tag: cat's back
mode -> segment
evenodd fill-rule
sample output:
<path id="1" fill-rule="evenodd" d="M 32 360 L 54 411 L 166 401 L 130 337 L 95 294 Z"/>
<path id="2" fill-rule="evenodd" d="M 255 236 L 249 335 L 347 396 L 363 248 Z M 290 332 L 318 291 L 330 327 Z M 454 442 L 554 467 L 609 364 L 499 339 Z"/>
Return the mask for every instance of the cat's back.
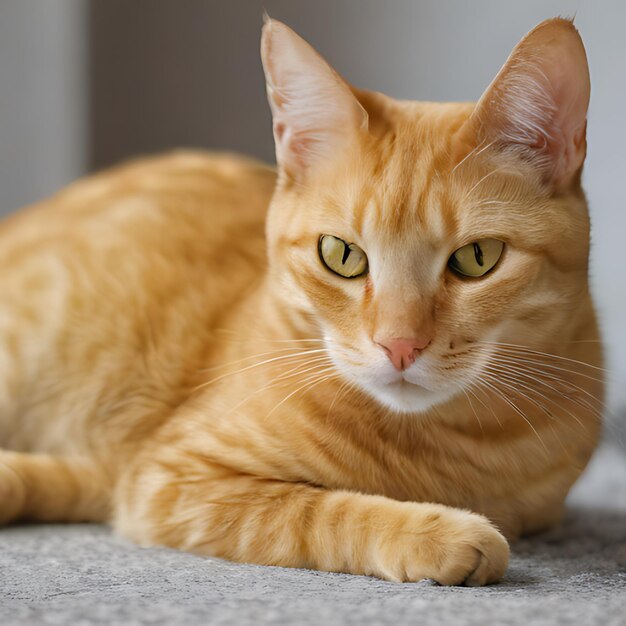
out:
<path id="1" fill-rule="evenodd" d="M 243 294 L 262 278 L 265 265 L 264 219 L 276 179 L 271 167 L 244 157 L 185 151 L 134 161 L 79 181 L 49 199 L 14 214 L 0 223 L 0 371 L 7 373 L 0 376 L 0 441 L 8 436 L 14 447 L 58 448 L 49 441 L 42 443 L 32 433 L 41 431 L 41 419 L 68 414 L 62 421 L 80 422 L 70 407 L 93 402 L 94 412 L 104 414 L 107 405 L 140 392 L 166 405 L 180 401 L 185 372 L 205 357 L 213 328 Z M 149 387 L 156 379 L 161 387 L 155 391 Z M 68 423 L 59 432 L 72 431 Z"/>
<path id="2" fill-rule="evenodd" d="M 0 223 L 0 303 L 18 299 L 23 303 L 22 309 L 36 307 L 36 301 L 52 303 L 55 299 L 49 291 L 60 294 L 71 290 L 74 302 L 88 308 L 90 302 L 102 309 L 105 292 L 118 308 L 126 303 L 129 315 L 140 304 L 127 299 L 172 298 L 187 287 L 192 290 L 205 288 L 225 304 L 238 289 L 262 273 L 265 263 L 264 222 L 275 181 L 274 169 L 257 161 L 238 156 L 186 151 L 139 159 L 76 182 L 47 200 L 22 210 Z"/>
<path id="3" fill-rule="evenodd" d="M 92 238 L 91 243 L 105 242 L 116 225 L 169 226 L 169 236 L 175 238 L 180 230 L 192 225 L 207 232 L 212 241 L 220 240 L 232 228 L 258 226 L 262 229 L 266 210 L 275 182 L 274 169 L 253 159 L 235 155 L 193 151 L 177 151 L 168 154 L 137 159 L 77 181 L 48 199 L 17 212 L 0 223 L 1 255 L 6 257 L 9 250 L 13 252 L 26 242 L 49 243 L 54 236 L 62 234 L 66 240 L 75 232 L 88 233 L 99 227 L 103 229 L 102 236 Z"/>

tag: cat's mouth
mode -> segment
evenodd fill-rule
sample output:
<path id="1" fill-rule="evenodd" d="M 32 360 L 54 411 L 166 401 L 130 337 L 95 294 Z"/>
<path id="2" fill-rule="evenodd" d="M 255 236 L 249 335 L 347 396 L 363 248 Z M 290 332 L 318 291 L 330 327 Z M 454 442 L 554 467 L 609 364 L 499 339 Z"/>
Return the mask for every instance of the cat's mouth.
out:
<path id="1" fill-rule="evenodd" d="M 451 394 L 451 389 L 436 389 L 429 385 L 428 372 L 414 368 L 401 372 L 392 369 L 387 362 L 385 368 L 370 370 L 363 368 L 365 370 L 356 371 L 347 364 L 337 354 L 336 364 L 339 370 L 345 373 L 348 378 L 356 382 L 360 388 L 384 406 L 392 409 L 400 413 L 421 413 L 426 411 L 434 405 L 447 400 Z M 422 376 L 427 379 L 421 381 Z"/>
<path id="2" fill-rule="evenodd" d="M 416 414 L 425 412 L 433 406 L 448 400 L 451 394 L 451 390 L 434 390 L 419 383 L 409 380 L 402 375 L 400 377 L 378 385 L 372 386 L 369 390 L 384 405 L 392 408 L 401 413 L 407 413 Z"/>
<path id="3" fill-rule="evenodd" d="M 397 390 L 399 391 L 408 390 L 412 392 L 418 391 L 422 391 L 427 394 L 430 390 L 423 386 L 419 384 L 406 379 L 403 376 L 398 379 L 387 384 L 392 390 Z"/>
<path id="4" fill-rule="evenodd" d="M 411 382 L 403 377 L 380 385 L 377 390 L 373 390 L 375 395 L 383 404 L 392 408 L 402 413 L 418 413 L 426 410 L 439 401 L 438 394 L 420 384 Z"/>

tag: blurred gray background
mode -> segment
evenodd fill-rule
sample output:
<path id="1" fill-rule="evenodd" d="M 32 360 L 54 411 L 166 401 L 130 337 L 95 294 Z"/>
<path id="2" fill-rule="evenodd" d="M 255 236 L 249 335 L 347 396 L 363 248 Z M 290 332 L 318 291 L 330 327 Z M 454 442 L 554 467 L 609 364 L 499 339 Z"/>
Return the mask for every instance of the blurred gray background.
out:
<path id="1" fill-rule="evenodd" d="M 609 366 L 614 378 L 610 399 L 612 406 L 626 407 L 626 282 L 623 249 L 626 232 L 626 39 L 622 33 L 626 17 L 626 3 L 616 0 L 537 0 L 520 2 L 445 0 L 184 0 L 0 0 L 0 214 L 44 197 L 84 173 L 135 155 L 184 145 L 239 151 L 273 160 L 270 118 L 265 98 L 258 46 L 263 10 L 291 25 L 315 46 L 351 83 L 402 98 L 433 100 L 472 100 L 479 97 L 519 39 L 540 20 L 557 15 L 575 16 L 589 55 L 593 89 L 589 119 L 589 154 L 584 176 L 593 218 L 593 286 L 607 342 Z"/>

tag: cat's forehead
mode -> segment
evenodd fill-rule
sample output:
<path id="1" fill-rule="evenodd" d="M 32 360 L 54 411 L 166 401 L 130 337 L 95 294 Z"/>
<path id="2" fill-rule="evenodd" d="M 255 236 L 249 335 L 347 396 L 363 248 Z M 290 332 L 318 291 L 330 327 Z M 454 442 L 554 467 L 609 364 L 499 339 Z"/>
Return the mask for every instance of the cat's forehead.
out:
<path id="1" fill-rule="evenodd" d="M 474 104 L 394 103 L 393 108 L 384 111 L 384 119 L 373 110 L 373 135 L 353 153 L 346 168 L 338 168 L 329 181 L 326 177 L 316 189 L 322 190 L 323 201 L 315 205 L 323 207 L 322 227 L 367 246 L 378 245 L 384 250 L 406 243 L 406 247 L 443 246 L 462 244 L 477 238 L 503 235 L 524 228 L 528 211 L 528 199 L 534 199 L 532 184 L 485 151 L 461 141 L 462 128 L 473 110 Z"/>
<path id="2" fill-rule="evenodd" d="M 429 104 L 422 107 L 407 105 L 408 110 L 388 125 L 385 134 L 380 136 L 364 158 L 360 174 L 361 184 L 353 187 L 354 200 L 353 227 L 359 231 L 373 231 L 395 235 L 409 231 L 420 231 L 436 237 L 445 237 L 459 228 L 459 206 L 466 186 L 465 177 L 459 176 L 454 166 L 458 163 L 455 132 L 467 115 L 467 106 L 460 111 L 445 105 Z"/>

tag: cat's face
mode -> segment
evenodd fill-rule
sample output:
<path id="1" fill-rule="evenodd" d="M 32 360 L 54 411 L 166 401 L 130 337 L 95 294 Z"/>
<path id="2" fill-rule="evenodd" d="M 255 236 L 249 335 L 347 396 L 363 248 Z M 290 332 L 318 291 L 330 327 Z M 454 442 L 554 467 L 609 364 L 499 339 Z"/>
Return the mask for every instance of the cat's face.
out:
<path id="1" fill-rule="evenodd" d="M 280 110 L 297 97 L 286 88 L 278 88 L 271 66 L 266 32 L 264 63 L 271 79 L 269 100 L 273 105 L 281 179 L 267 223 L 271 270 L 290 306 L 313 318 L 322 330 L 331 359 L 342 374 L 387 407 L 402 412 L 420 412 L 488 378 L 489 358 L 495 341 L 526 345 L 556 334 L 586 290 L 589 220 L 577 177 L 584 157 L 584 102 L 582 119 L 572 124 L 574 139 L 565 138 L 564 157 L 552 137 L 544 146 L 532 139 L 511 146 L 497 140 L 498 129 L 485 129 L 488 104 L 445 105 L 395 102 L 379 95 L 338 92 L 333 97 L 340 104 L 315 121 L 315 112 L 292 109 L 289 113 L 307 121 L 302 130 Z M 313 75 L 324 70 L 315 56 L 308 66 Z M 311 49 L 301 49 L 300 65 Z M 502 108 L 491 114 L 495 126 Z M 288 40 L 286 46 L 298 46 L 300 39 Z M 560 160 L 555 165 L 549 160 L 557 152 Z"/>

